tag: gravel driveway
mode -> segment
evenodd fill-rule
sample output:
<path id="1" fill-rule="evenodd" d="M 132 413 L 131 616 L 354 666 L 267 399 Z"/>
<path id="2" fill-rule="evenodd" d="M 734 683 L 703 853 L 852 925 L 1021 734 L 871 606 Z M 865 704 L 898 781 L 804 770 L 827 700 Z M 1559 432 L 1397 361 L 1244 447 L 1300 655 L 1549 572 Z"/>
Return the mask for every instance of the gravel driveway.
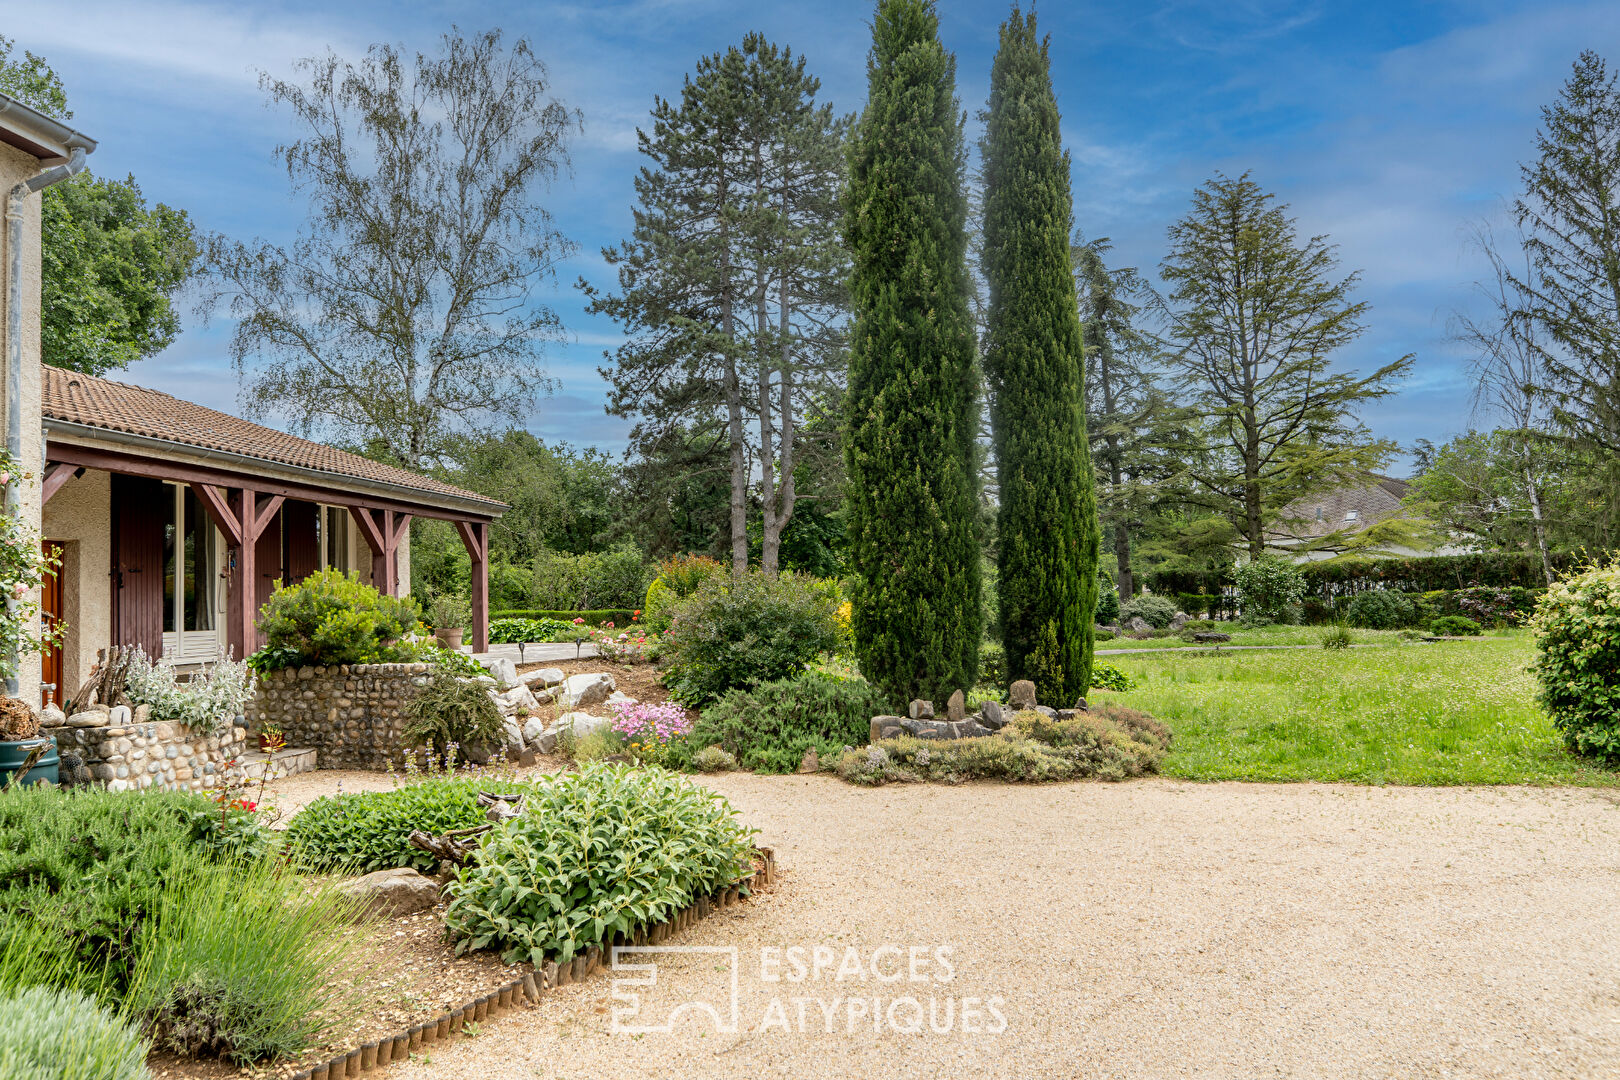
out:
<path id="1" fill-rule="evenodd" d="M 1620 812 L 1613 795 L 1582 790 L 1373 788 L 1308 785 L 1196 784 L 1158 779 L 1118 784 L 855 788 L 827 778 L 737 775 L 711 780 L 778 851 L 781 882 L 752 902 L 710 918 L 669 944 L 739 947 L 739 1027 L 729 1034 L 692 1009 L 668 1033 L 612 1034 L 612 974 L 551 993 L 541 1006 L 492 1022 L 476 1037 L 434 1047 L 430 1064 L 397 1065 L 388 1075 L 413 1078 L 810 1077 L 1591 1077 L 1620 1075 Z M 724 953 L 661 957 L 658 983 L 627 1023 L 656 1024 L 680 1001 L 725 1002 L 729 967 Z M 794 970 L 760 948 L 820 947 L 827 965 L 813 982 L 766 981 Z M 916 946 L 921 981 L 882 982 L 911 963 Z"/>

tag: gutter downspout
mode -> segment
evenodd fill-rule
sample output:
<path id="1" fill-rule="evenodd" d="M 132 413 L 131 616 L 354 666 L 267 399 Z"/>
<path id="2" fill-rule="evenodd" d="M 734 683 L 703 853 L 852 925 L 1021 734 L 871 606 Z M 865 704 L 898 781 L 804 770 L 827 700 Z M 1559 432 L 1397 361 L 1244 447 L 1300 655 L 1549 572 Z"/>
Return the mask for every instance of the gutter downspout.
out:
<path id="1" fill-rule="evenodd" d="M 73 145 L 68 161 L 17 184 L 8 192 L 4 214 L 7 232 L 7 360 L 5 384 L 7 403 L 7 424 L 6 447 L 12 458 L 22 465 L 22 415 L 21 386 L 23 379 L 22 306 L 22 251 L 24 202 L 28 196 L 78 173 L 85 167 L 86 148 Z M 4 512 L 7 517 L 16 518 L 20 510 L 20 483 L 13 482 L 5 486 Z M 21 657 L 13 649 L 7 657 L 12 674 L 5 681 L 6 696 L 16 697 L 19 688 L 16 672 Z M 8 613 L 13 612 L 19 603 L 15 597 L 8 596 L 5 601 Z"/>

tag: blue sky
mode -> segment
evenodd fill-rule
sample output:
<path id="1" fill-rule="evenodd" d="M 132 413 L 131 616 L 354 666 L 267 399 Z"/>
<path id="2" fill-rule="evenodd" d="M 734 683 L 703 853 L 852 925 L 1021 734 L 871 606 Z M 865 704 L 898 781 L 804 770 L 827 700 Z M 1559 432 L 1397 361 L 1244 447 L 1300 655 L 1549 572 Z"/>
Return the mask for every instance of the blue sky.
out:
<path id="1" fill-rule="evenodd" d="M 1593 48 L 1620 63 L 1620 4 L 1466 0 L 1287 3 L 1270 0 L 1141 0 L 1037 4 L 1051 47 L 1080 228 L 1114 240 L 1116 261 L 1152 272 L 1164 252 L 1166 227 L 1186 210 L 1192 190 L 1216 171 L 1251 173 L 1292 207 L 1302 233 L 1324 233 L 1337 244 L 1345 267 L 1363 272 L 1359 295 L 1371 303 L 1368 333 L 1339 360 L 1362 370 L 1412 351 L 1418 361 L 1401 394 L 1368 407 L 1365 419 L 1376 433 L 1409 446 L 1417 438 L 1442 439 L 1470 426 L 1464 358 L 1446 339 L 1447 314 L 1470 303 L 1470 284 L 1482 270 L 1463 239 L 1471 221 L 1504 221 L 1543 106 L 1552 100 L 1580 49 Z M 9 12 L 0 31 L 48 59 L 67 83 L 77 126 L 101 141 L 91 167 L 103 174 L 134 173 L 149 198 L 187 209 L 202 229 L 289 240 L 303 217 L 270 153 L 291 128 L 263 105 L 256 72 L 288 73 L 293 60 L 329 49 L 354 57 L 379 39 L 427 50 L 450 24 L 527 36 L 552 69 L 557 97 L 584 113 L 584 130 L 573 146 L 573 174 L 550 193 L 558 223 L 581 248 L 547 291 L 570 336 L 547 355 L 558 390 L 538 403 L 529 425 L 541 437 L 620 452 L 628 424 L 603 414 L 599 359 L 621 337 L 614 323 L 586 315 L 573 280 L 612 281 L 599 249 L 622 239 L 630 224 L 636 131 L 656 94 L 673 94 L 695 61 L 757 29 L 805 54 L 828 99 L 847 112 L 863 104 L 871 5 L 865 0 L 777 4 L 720 0 L 641 0 L 618 3 L 212 3 L 76 0 L 70 5 L 28 5 Z M 221 408 L 234 409 L 237 385 L 225 354 L 228 324 L 203 325 L 187 308 L 186 331 L 172 348 L 119 376 Z M 942 36 L 958 58 L 959 93 L 970 118 L 983 105 L 1003 2 L 941 0 Z"/>

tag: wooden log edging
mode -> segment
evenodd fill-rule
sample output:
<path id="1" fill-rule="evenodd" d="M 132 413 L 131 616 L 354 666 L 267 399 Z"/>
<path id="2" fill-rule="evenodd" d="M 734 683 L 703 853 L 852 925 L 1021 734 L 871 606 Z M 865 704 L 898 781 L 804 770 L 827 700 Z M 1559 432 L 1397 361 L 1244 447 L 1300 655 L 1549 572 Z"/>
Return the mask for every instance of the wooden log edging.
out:
<path id="1" fill-rule="evenodd" d="M 450 1011 L 335 1056 L 328 1061 L 296 1073 L 289 1080 L 341 1080 L 408 1060 L 411 1054 L 461 1034 L 466 1024 L 494 1018 L 527 1005 L 539 1004 L 546 990 L 579 982 L 600 969 L 608 955 L 601 947 L 593 946 L 563 966 L 551 960 L 515 980 Z M 641 930 L 613 945 L 642 945 L 659 942 L 715 912 L 734 905 L 744 898 L 743 887 L 751 892 L 776 881 L 776 864 L 773 848 L 756 848 L 762 868 L 747 878 L 709 896 L 696 897 L 691 905 L 673 914 L 665 922 Z"/>

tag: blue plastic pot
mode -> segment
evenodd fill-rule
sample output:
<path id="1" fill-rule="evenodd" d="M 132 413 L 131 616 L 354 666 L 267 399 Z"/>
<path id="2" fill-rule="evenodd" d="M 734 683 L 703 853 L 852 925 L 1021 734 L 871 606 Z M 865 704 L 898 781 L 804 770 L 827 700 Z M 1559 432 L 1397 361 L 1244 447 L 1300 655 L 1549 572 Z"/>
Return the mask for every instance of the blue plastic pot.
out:
<path id="1" fill-rule="evenodd" d="M 0 740 L 0 788 L 7 786 L 35 749 L 42 745 L 47 746 L 45 751 L 27 773 L 17 779 L 16 783 L 29 784 L 45 779 L 53 784 L 59 783 L 59 754 L 54 736 L 45 736 L 27 740 L 7 741 Z"/>

